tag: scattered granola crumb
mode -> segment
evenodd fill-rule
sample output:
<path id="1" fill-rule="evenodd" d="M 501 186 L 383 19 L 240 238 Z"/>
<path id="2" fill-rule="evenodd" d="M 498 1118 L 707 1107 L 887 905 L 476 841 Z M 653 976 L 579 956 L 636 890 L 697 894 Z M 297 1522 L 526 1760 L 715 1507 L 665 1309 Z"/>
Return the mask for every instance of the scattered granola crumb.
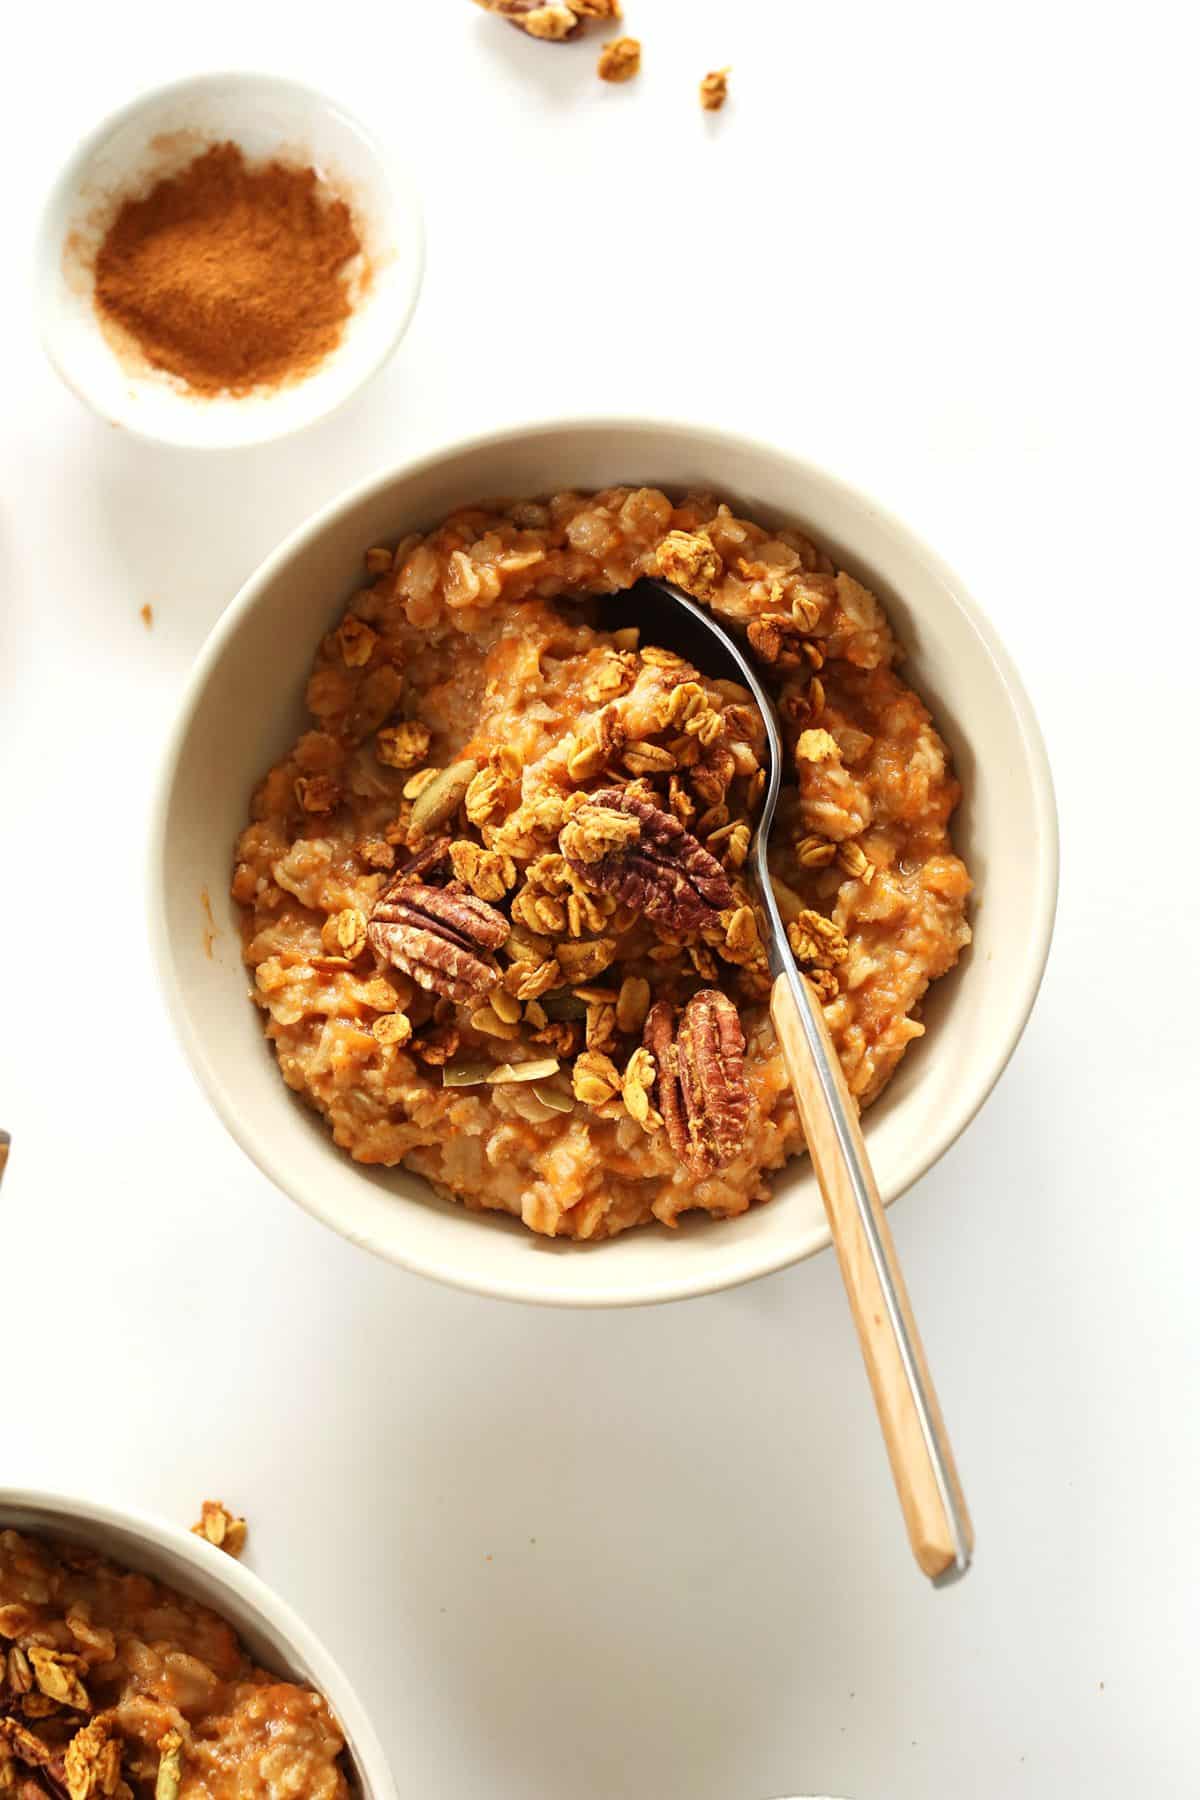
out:
<path id="1" fill-rule="evenodd" d="M 147 601 L 140 609 L 140 616 L 146 629 L 151 629 L 154 622 L 153 606 Z"/>
<path id="2" fill-rule="evenodd" d="M 6 1132 L 0 1132 L 0 1180 L 2 1180 L 6 1168 L 11 1146 L 11 1136 Z"/>
<path id="3" fill-rule="evenodd" d="M 725 103 L 728 91 L 727 79 L 729 71 L 728 67 L 724 69 L 708 72 L 700 83 L 700 100 L 703 110 L 713 112 L 720 110 Z"/>
<path id="4" fill-rule="evenodd" d="M 233 1514 L 221 1501 L 205 1499 L 202 1503 L 200 1520 L 191 1527 L 194 1533 L 203 1537 L 211 1544 L 236 1558 L 240 1556 L 246 1541 L 248 1529 L 246 1518 Z"/>
<path id="5" fill-rule="evenodd" d="M 641 60 L 641 45 L 639 40 L 626 36 L 611 41 L 603 46 L 597 65 L 597 72 L 601 80 L 612 83 L 621 83 L 631 80 L 639 72 Z"/>

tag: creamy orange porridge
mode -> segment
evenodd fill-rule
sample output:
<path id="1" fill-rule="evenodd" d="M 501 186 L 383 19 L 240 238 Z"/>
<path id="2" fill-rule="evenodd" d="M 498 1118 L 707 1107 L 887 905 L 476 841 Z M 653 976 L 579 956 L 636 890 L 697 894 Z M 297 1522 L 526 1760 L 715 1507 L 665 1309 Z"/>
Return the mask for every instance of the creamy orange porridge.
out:
<path id="1" fill-rule="evenodd" d="M 209 1800 L 347 1800 L 348 1786 L 340 1761 L 344 1740 L 322 1696 L 254 1666 L 228 1624 L 205 1607 L 138 1573 L 127 1572 L 92 1552 L 0 1529 L 0 1797 L 11 1800 Z"/>
<path id="2" fill-rule="evenodd" d="M 261 783 L 237 847 L 232 893 L 244 911 L 245 957 L 284 1080 L 322 1113 L 338 1145 L 363 1164 L 406 1165 L 467 1207 L 510 1212 L 536 1232 L 591 1240 L 696 1208 L 728 1218 L 769 1197 L 768 1174 L 803 1149 L 803 1137 L 765 1005 L 769 978 L 745 862 L 764 780 L 761 723 L 744 688 L 708 678 L 629 628 L 605 630 L 605 599 L 648 573 L 667 576 L 744 633 L 778 702 L 790 759 L 771 844 L 773 873 L 797 962 L 817 989 L 852 1091 L 864 1106 L 878 1095 L 921 1026 L 921 998 L 967 943 L 969 877 L 948 836 L 959 788 L 925 706 L 894 672 L 900 653 L 876 599 L 797 530 L 765 530 L 707 495 L 619 488 L 463 509 L 434 531 L 366 552 L 367 583 L 319 647 L 306 693 L 312 725 Z"/>

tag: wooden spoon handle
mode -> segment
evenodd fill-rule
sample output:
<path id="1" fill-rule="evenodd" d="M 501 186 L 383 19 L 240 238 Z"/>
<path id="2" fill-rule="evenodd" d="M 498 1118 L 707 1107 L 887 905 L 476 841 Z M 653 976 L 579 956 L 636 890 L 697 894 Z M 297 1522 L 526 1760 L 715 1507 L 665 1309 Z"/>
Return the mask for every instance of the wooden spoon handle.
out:
<path id="1" fill-rule="evenodd" d="M 770 1009 L 820 1186 L 912 1549 L 922 1572 L 934 1579 L 964 1572 L 973 1547 L 973 1533 L 943 1421 L 859 1125 L 857 1110 L 816 998 L 801 977 L 799 985 L 812 1026 L 823 1041 L 830 1073 L 841 1097 L 843 1120 L 836 1118 L 787 976 L 781 973 L 772 986 Z M 860 1166 L 875 1243 L 851 1174 L 844 1145 L 847 1137 Z M 892 1304 L 877 1268 L 880 1253 L 890 1276 Z M 923 1408 L 913 1387 L 923 1390 Z"/>

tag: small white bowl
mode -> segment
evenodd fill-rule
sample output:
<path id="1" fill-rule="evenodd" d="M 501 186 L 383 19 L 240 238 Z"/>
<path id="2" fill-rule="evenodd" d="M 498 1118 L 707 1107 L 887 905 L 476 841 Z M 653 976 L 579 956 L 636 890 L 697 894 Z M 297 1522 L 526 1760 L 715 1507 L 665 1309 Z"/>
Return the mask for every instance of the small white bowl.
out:
<path id="1" fill-rule="evenodd" d="M 798 523 L 879 594 L 909 655 L 904 673 L 927 702 L 951 748 L 965 793 L 954 836 L 977 882 L 973 946 L 954 972 L 933 986 L 924 1011 L 929 1034 L 912 1049 L 865 1124 L 882 1196 L 890 1202 L 942 1156 L 986 1099 L 1016 1045 L 1036 996 L 1049 946 L 1057 892 L 1057 831 L 1051 776 L 1031 705 L 995 632 L 944 565 L 897 520 L 827 472 L 769 446 L 702 426 L 586 420 L 531 426 L 453 445 L 345 494 L 290 536 L 247 583 L 219 621 L 196 661 L 167 754 L 152 824 L 149 919 L 166 1000 L 193 1067 L 227 1127 L 265 1173 L 305 1208 L 351 1240 L 409 1269 L 485 1294 L 532 1302 L 603 1306 L 672 1300 L 725 1288 L 783 1267 L 828 1245 L 830 1232 L 809 1162 L 796 1160 L 776 1177 L 774 1199 L 729 1222 L 687 1217 L 675 1232 L 649 1226 L 593 1246 L 537 1238 L 518 1222 L 442 1201 L 413 1173 L 363 1168 L 336 1147 L 321 1120 L 286 1088 L 247 993 L 237 910 L 228 895 L 233 842 L 248 818 L 251 788 L 304 728 L 303 694 L 313 651 L 362 580 L 362 553 L 485 495 L 521 496 L 632 481 L 676 491 L 701 487 L 730 498 L 755 520 Z M 220 935 L 210 945 L 202 895 L 211 894 Z"/>
<path id="2" fill-rule="evenodd" d="M 315 1689 L 327 1698 L 345 1738 L 347 1754 L 362 1800 L 397 1800 L 397 1788 L 384 1752 L 345 1673 L 293 1611 L 256 1575 L 194 1534 L 150 1517 L 62 1493 L 0 1487 L 0 1528 L 64 1539 L 101 1553 L 123 1567 L 151 1576 L 210 1608 L 230 1624 L 251 1656 L 266 1669 Z"/>
<path id="3" fill-rule="evenodd" d="M 115 112 L 86 137 L 58 178 L 46 203 L 36 247 L 35 287 L 44 347 L 64 382 L 105 420 L 149 439 L 184 447 L 212 449 L 255 444 L 294 433 L 334 410 L 371 377 L 397 346 L 415 309 L 423 272 L 424 234 L 420 203 L 408 176 L 391 155 L 344 109 L 311 88 L 273 76 L 233 73 L 201 75 L 153 90 Z M 212 142 L 235 141 L 252 161 L 277 156 L 306 167 L 311 165 L 351 207 L 371 272 L 337 347 L 310 375 L 277 388 L 240 395 L 196 395 L 177 379 L 118 355 L 93 305 L 93 257 L 118 204 L 182 168 Z"/>

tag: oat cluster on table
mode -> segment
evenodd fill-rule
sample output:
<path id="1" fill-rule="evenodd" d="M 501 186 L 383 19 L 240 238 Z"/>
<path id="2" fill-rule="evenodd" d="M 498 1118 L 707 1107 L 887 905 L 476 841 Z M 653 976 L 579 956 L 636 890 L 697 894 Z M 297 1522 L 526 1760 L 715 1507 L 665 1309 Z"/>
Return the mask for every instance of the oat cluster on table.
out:
<path id="1" fill-rule="evenodd" d="M 774 882 L 795 957 L 818 992 L 853 1094 L 869 1104 L 921 1030 L 920 1000 L 966 945 L 969 880 L 948 833 L 959 790 L 927 710 L 895 672 L 899 652 L 875 597 L 796 529 L 761 527 L 709 494 L 618 487 L 461 510 L 437 528 L 366 552 L 367 582 L 319 646 L 306 694 L 312 724 L 262 782 L 237 847 L 232 893 L 243 910 L 245 956 L 283 1078 L 324 1116 L 338 1145 L 363 1164 L 407 1165 L 466 1206 L 511 1212 L 536 1232 L 592 1239 L 698 1208 L 726 1218 L 769 1196 L 769 1174 L 804 1147 L 785 1069 L 766 1009 L 770 978 L 746 864 L 765 781 L 762 723 L 747 691 L 605 622 L 605 600 L 648 573 L 669 577 L 743 634 L 777 700 L 789 761 L 770 851 Z"/>
<path id="2" fill-rule="evenodd" d="M 342 1734 L 324 1697 L 255 1666 L 229 1624 L 209 1609 L 142 1574 L 129 1571 L 86 1549 L 0 1529 L 0 1795 L 5 1800 L 231 1800 L 242 1794 L 266 1800 L 349 1800 Z"/>
<path id="3" fill-rule="evenodd" d="M 700 84 L 700 100 L 703 110 L 713 112 L 720 110 L 724 105 L 728 95 L 728 82 L 729 68 L 706 73 Z"/>
<path id="4" fill-rule="evenodd" d="M 601 79 L 611 83 L 622 83 L 633 79 L 639 71 L 641 63 L 641 43 L 631 36 L 623 36 L 607 42 L 601 50 L 597 65 L 597 72 Z"/>
<path id="5" fill-rule="evenodd" d="M 193 1533 L 203 1537 L 208 1543 L 237 1559 L 244 1549 L 248 1533 L 247 1520 L 243 1517 L 236 1515 L 219 1500 L 204 1500 L 201 1507 L 201 1517 L 191 1528 Z"/>

